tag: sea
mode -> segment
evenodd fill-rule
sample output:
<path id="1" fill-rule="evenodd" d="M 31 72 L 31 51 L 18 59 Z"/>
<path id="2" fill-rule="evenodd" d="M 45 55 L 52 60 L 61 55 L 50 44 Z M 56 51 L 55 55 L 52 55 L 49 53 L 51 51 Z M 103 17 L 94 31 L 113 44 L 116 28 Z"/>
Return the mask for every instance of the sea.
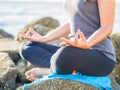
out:
<path id="1" fill-rule="evenodd" d="M 58 20 L 61 24 L 68 20 L 67 16 L 64 10 L 63 4 L 63 0 L 0 0 L 0 29 L 2 29 L 11 34 L 14 36 L 16 36 L 19 31 L 24 28 L 24 26 L 31 22 L 31 21 L 35 19 L 44 17 L 49 16 L 54 18 Z M 117 0 L 116 3 L 116 13 L 114 27 L 113 33 L 120 32 L 120 0 Z"/>

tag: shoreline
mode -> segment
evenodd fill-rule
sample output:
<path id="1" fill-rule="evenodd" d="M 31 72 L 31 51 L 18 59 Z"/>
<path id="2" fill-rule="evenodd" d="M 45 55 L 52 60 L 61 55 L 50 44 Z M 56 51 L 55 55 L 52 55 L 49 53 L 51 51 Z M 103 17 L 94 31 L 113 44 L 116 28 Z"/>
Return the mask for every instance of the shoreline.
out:
<path id="1" fill-rule="evenodd" d="M 0 22 L 0 27 L 1 27 L 0 29 L 4 29 L 7 32 L 15 36 L 16 36 L 18 32 L 22 29 L 29 23 L 33 20 L 38 18 L 49 16 L 54 18 L 58 20 L 61 24 L 66 21 L 67 21 L 67 15 L 65 13 L 64 9 L 62 5 L 62 1 L 43 0 L 45 1 L 39 0 L 41 1 L 35 0 L 36 1 L 32 0 L 28 1 L 29 0 L 25 1 L 21 0 L 17 1 L 11 0 L 3 0 L 1 1 L 0 2 L 1 7 L 0 5 L 1 8 L 2 6 L 1 10 L 3 8 L 4 10 L 0 12 L 1 21 Z M 120 32 L 120 24 L 119 26 L 120 18 L 120 1 L 118 0 L 117 1 L 118 3 L 116 4 L 118 8 L 116 10 L 116 14 L 117 12 L 115 19 L 115 24 L 114 28 L 113 33 L 117 33 Z M 6 4 L 5 4 L 6 2 L 10 2 Z M 30 4 L 35 3 L 32 5 Z M 14 1 L 15 3 L 15 4 L 13 3 Z M 34 8 L 33 9 L 33 10 L 30 9 Z M 51 11 L 48 10 L 50 9 Z M 60 12 L 58 11 L 61 10 Z M 16 6 L 17 4 L 17 8 Z M 46 8 L 47 7 L 49 8 Z M 44 11 L 41 11 L 42 10 Z"/>

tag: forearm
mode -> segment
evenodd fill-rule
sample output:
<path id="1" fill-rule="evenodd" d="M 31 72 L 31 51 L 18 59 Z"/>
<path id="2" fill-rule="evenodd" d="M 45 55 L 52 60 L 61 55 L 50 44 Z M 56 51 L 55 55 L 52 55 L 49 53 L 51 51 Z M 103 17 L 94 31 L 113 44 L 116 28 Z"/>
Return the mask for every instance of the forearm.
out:
<path id="1" fill-rule="evenodd" d="M 91 47 L 97 44 L 103 40 L 107 37 L 111 35 L 113 28 L 114 22 L 115 8 L 115 0 L 98 0 L 98 5 L 100 16 L 100 23 L 101 27 L 94 33 L 93 33 L 87 41 L 87 42 L 89 46 L 90 47 Z"/>
<path id="2" fill-rule="evenodd" d="M 56 29 L 44 36 L 43 35 L 44 41 L 44 42 L 48 42 L 53 40 L 58 39 L 61 37 L 67 36 L 70 32 L 70 27 L 69 22 L 66 23 L 60 26 Z"/>
<path id="3" fill-rule="evenodd" d="M 88 47 L 89 48 L 90 48 L 95 45 L 99 43 L 109 36 L 110 36 L 112 32 L 113 31 L 109 29 L 113 29 L 111 28 L 102 27 L 100 28 L 95 32 L 87 39 Z"/>

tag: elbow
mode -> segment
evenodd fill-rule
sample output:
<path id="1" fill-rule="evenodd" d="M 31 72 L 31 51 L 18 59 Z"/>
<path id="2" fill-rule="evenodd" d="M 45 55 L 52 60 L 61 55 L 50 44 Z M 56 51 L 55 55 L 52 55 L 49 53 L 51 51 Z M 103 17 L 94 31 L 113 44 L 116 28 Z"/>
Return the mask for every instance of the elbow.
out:
<path id="1" fill-rule="evenodd" d="M 110 36 L 111 35 L 113 30 L 113 26 L 109 25 L 105 25 L 101 26 L 101 27 L 103 31 L 103 33 L 106 33 L 106 36 Z"/>
<path id="2" fill-rule="evenodd" d="M 106 28 L 107 32 L 107 35 L 110 36 L 111 36 L 113 29 L 114 28 Z"/>

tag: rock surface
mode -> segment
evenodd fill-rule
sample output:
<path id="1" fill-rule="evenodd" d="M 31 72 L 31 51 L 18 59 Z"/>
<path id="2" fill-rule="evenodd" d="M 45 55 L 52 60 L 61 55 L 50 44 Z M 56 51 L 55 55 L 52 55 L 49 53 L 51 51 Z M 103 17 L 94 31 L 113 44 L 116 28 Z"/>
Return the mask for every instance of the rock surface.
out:
<path id="1" fill-rule="evenodd" d="M 19 42 L 12 39 L 7 38 L 4 38 L 0 39 L 0 52 L 18 52 L 21 45 L 21 43 L 19 43 Z"/>
<path id="2" fill-rule="evenodd" d="M 113 74 L 110 74 L 109 76 L 111 80 L 111 85 L 113 90 L 120 90 L 120 86 L 116 81 L 116 79 L 115 79 Z"/>
<path id="3" fill-rule="evenodd" d="M 17 71 L 14 63 L 11 59 L 7 53 L 4 53 L 0 52 L 0 89 L 7 88 L 11 89 L 10 90 L 14 89 L 16 81 L 15 83 L 16 80 L 17 72 Z"/>
<path id="4" fill-rule="evenodd" d="M 117 62 L 113 71 L 113 74 L 118 83 L 120 84 L 120 33 L 115 33 L 117 34 L 113 34 L 112 37 L 111 35 L 114 46 L 115 52 L 116 52 Z"/>
<path id="5" fill-rule="evenodd" d="M 32 86 L 27 89 L 28 90 L 98 90 L 98 89 L 90 85 L 84 84 L 80 82 L 73 81 L 69 80 L 53 79 L 52 80 L 48 80 L 38 84 Z M 21 88 L 23 87 L 21 87 L 16 90 L 23 90 Z"/>
<path id="6" fill-rule="evenodd" d="M 117 61 L 119 64 L 120 62 L 120 33 L 115 33 L 117 34 L 114 34 L 111 36 L 114 47 L 116 53 Z"/>
<path id="7" fill-rule="evenodd" d="M 44 82 L 33 85 L 32 85 L 27 89 L 25 90 L 99 90 L 99 89 L 87 84 L 80 82 L 69 80 L 54 79 L 52 79 L 50 80 L 44 81 Z M 120 90 L 120 86 L 116 81 L 113 75 L 111 73 L 110 76 L 109 76 L 111 80 L 111 82 L 112 90 Z M 18 89 L 17 87 L 17 90 L 22 90 L 22 86 L 21 85 Z"/>

